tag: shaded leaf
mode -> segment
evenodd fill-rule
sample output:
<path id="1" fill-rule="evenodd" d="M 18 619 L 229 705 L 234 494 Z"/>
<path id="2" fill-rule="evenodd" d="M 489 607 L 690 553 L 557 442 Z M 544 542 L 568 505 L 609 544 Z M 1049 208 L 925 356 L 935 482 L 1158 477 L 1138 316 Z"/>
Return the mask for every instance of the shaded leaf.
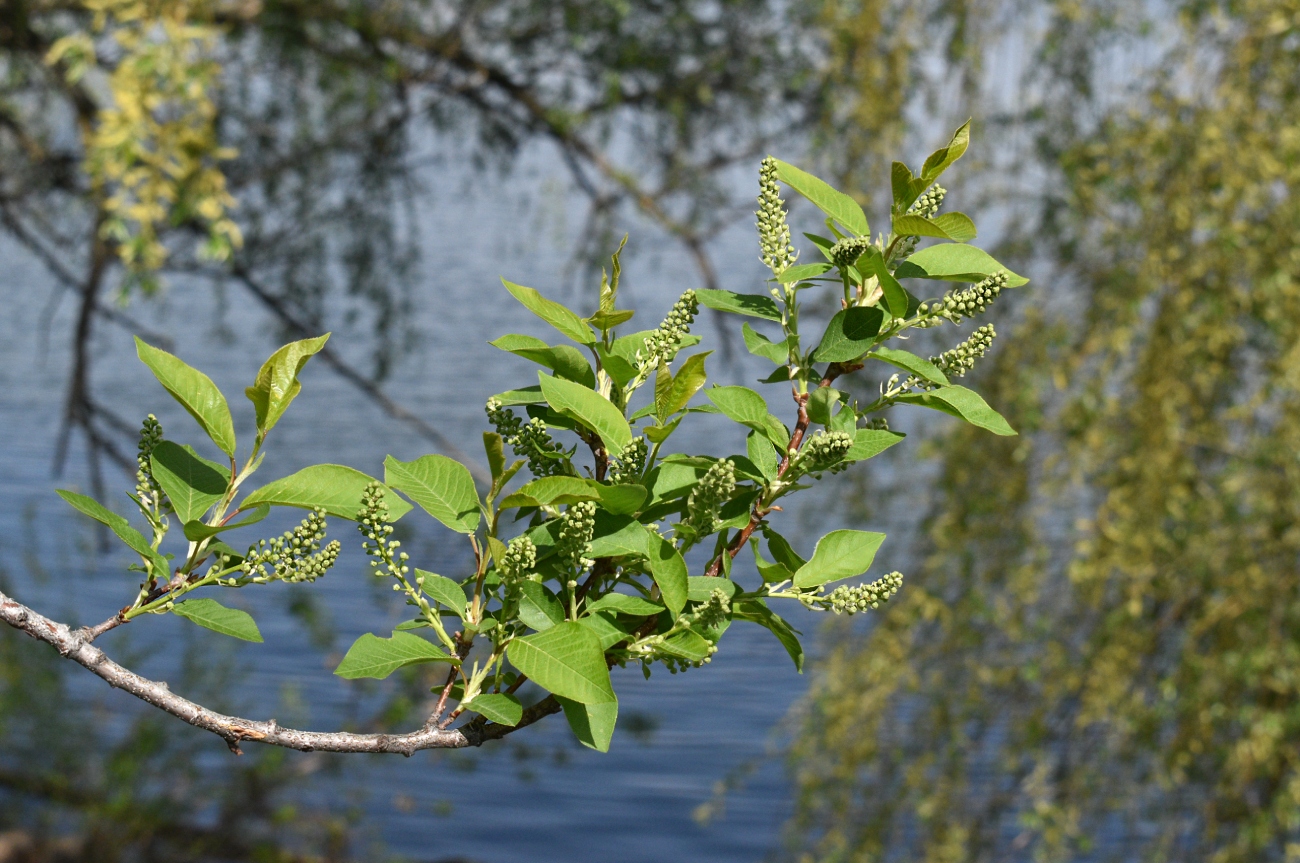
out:
<path id="1" fill-rule="evenodd" d="M 647 557 L 652 577 L 659 589 L 662 600 L 675 619 L 685 606 L 689 596 L 688 570 L 683 557 L 672 543 L 647 527 Z"/>
<path id="2" fill-rule="evenodd" d="M 639 597 L 616 593 L 608 593 L 587 606 L 587 611 L 592 613 L 603 610 L 635 616 L 650 616 L 659 614 L 664 610 L 664 606 Z"/>
<path id="3" fill-rule="evenodd" d="M 225 466 L 202 458 L 190 447 L 163 440 L 155 446 L 150 461 L 154 477 L 170 501 L 180 521 L 184 523 L 200 518 L 225 495 L 229 484 L 230 472 Z"/>
<path id="4" fill-rule="evenodd" d="M 789 362 L 789 342 L 787 338 L 779 342 L 773 342 L 763 335 L 752 329 L 746 321 L 742 326 L 742 334 L 747 350 L 754 355 L 762 357 L 782 366 Z"/>
<path id="5" fill-rule="evenodd" d="M 241 520 L 221 525 L 211 526 L 196 520 L 186 522 L 183 526 L 183 533 L 188 540 L 197 542 L 226 531 L 244 527 L 257 523 L 266 518 L 270 511 L 270 506 L 265 504 L 255 507 Z M 213 544 L 208 548 L 215 551 Z"/>
<path id="6" fill-rule="evenodd" d="M 793 661 L 798 672 L 802 674 L 804 662 L 804 654 L 797 630 L 793 629 L 788 622 L 773 612 L 759 599 L 737 602 L 732 609 L 733 619 L 750 621 L 766 628 L 777 638 Z"/>
<path id="7" fill-rule="evenodd" d="M 772 297 L 766 295 L 742 294 L 724 290 L 698 289 L 695 294 L 702 305 L 716 310 L 766 319 L 779 322 L 782 318 L 780 310 Z"/>
<path id="8" fill-rule="evenodd" d="M 879 308 L 854 306 L 837 312 L 830 321 L 812 357 L 815 362 L 849 362 L 861 356 L 874 344 L 883 321 L 883 313 Z"/>
<path id="9" fill-rule="evenodd" d="M 531 628 L 540 631 L 545 631 L 564 620 L 564 609 L 558 598 L 544 585 L 531 581 L 525 581 L 520 584 L 521 594 L 518 613 L 519 619 Z"/>
<path id="10" fill-rule="evenodd" d="M 618 713 L 618 701 L 593 704 L 585 704 L 557 696 L 571 729 L 577 738 L 583 745 L 601 752 L 608 752 Z"/>

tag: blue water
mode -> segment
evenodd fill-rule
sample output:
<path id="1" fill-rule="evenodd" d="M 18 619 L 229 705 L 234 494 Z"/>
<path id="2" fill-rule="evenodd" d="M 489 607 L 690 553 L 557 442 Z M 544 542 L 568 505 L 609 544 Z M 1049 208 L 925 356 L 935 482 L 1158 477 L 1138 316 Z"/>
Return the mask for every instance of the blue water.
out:
<path id="1" fill-rule="evenodd" d="M 342 772 L 316 771 L 300 791 L 307 801 L 358 811 L 357 834 L 365 846 L 416 859 L 616 861 L 753 861 L 772 848 L 792 807 L 779 762 L 769 756 L 779 724 L 806 686 L 781 647 L 765 630 L 737 624 L 711 666 L 673 677 L 662 671 L 646 682 L 637 669 L 616 673 L 623 722 L 608 755 L 581 749 L 558 716 L 481 751 L 342 760 Z M 567 252 L 574 238 L 552 214 L 569 212 L 568 224 L 581 225 L 572 200 L 529 200 L 503 183 L 475 183 L 475 196 L 433 196 L 418 217 L 424 248 L 413 315 L 420 338 L 384 388 L 477 456 L 486 396 L 536 379 L 531 364 L 492 349 L 486 341 L 508 331 L 553 336 L 500 288 L 498 275 L 571 299 L 595 288 L 576 284 Z M 130 600 L 135 584 L 121 553 L 97 554 L 93 532 L 54 495 L 50 468 L 61 411 L 74 300 L 69 294 L 50 312 L 55 286 L 36 261 L 3 243 L 0 300 L 7 311 L 0 329 L 0 536 L 27 536 L 0 549 L 0 562 L 19 598 L 55 617 L 85 623 L 103 619 Z M 352 530 L 340 523 L 334 531 L 350 550 L 333 572 L 314 586 L 254 588 L 220 597 L 255 614 L 267 642 L 231 648 L 244 673 L 230 698 L 245 716 L 330 728 L 382 701 L 385 687 L 352 685 L 329 674 L 344 648 L 361 632 L 384 632 L 408 615 L 367 578 Z M 264 476 L 271 480 L 312 462 L 337 461 L 379 475 L 385 453 L 408 459 L 435 450 L 317 363 L 305 373 L 303 393 L 273 434 Z M 161 302 L 132 305 L 131 314 L 172 336 L 182 357 L 207 371 L 228 395 L 241 432 L 251 427 L 251 406 L 239 395 L 275 343 L 262 312 L 233 285 L 222 299 L 206 284 L 172 279 Z M 128 333 L 101 321 L 94 341 L 96 397 L 133 422 L 153 411 L 171 437 L 203 448 L 202 435 L 135 359 Z M 623 291 L 643 327 L 654 326 L 683 288 L 699 283 L 677 246 L 631 221 Z M 464 543 L 416 511 L 406 518 L 415 564 L 456 576 L 468 560 Z M 727 288 L 753 291 L 762 277 L 749 231 L 743 225 L 712 246 Z M 169 616 L 142 620 L 106 636 L 100 644 L 112 656 L 127 644 L 168 646 L 192 624 Z M 293 591 L 307 590 L 321 602 L 338 634 L 330 648 L 316 649 L 288 606 Z M 696 452 L 744 451 L 740 432 L 713 417 L 703 417 L 696 430 L 673 440 Z M 752 772 L 727 798 L 725 812 L 704 826 L 691 815 L 726 776 Z M 85 675 L 82 686 L 116 716 L 138 710 L 134 700 Z M 763 369 L 743 357 L 709 363 L 722 383 L 752 382 Z M 141 669 L 186 693 L 174 651 L 161 649 Z M 542 159 L 518 183 L 529 189 L 556 188 L 564 176 Z M 363 336 L 348 340 L 339 303 L 335 345 L 363 366 L 369 348 Z M 60 486 L 87 489 L 84 452 L 77 444 Z M 134 482 L 109 467 L 106 475 L 118 503 Z M 297 518 L 279 513 L 254 534 L 269 535 Z M 321 757 L 292 752 L 290 763 L 310 772 Z M 794 624 L 811 634 L 816 616 L 792 614 Z M 229 758 L 221 741 L 211 738 L 214 765 Z M 707 318 L 697 329 L 710 345 L 716 333 Z M 226 640 L 200 630 L 194 639 Z"/>

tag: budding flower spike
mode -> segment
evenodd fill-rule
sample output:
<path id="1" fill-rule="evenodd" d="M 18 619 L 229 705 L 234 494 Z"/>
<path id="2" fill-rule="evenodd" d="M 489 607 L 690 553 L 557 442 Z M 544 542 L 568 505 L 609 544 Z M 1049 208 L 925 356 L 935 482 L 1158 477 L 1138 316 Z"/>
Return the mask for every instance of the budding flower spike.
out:
<path id="1" fill-rule="evenodd" d="M 423 749 L 479 746 L 562 711 L 581 744 L 606 752 L 613 739 L 623 667 L 679 672 L 707 667 L 734 625 L 766 628 L 800 671 L 805 657 L 799 634 L 780 614 L 784 606 L 849 615 L 882 609 L 903 585 L 897 571 L 861 584 L 885 536 L 852 528 L 804 536 L 787 513 L 787 499 L 902 442 L 886 415 L 910 406 L 937 410 L 1003 436 L 1016 432 L 978 393 L 953 381 L 969 373 L 995 337 L 992 325 L 979 327 L 957 346 L 927 360 L 906 350 L 911 330 L 970 319 L 1023 279 L 960 238 L 974 239 L 973 223 L 961 213 L 937 214 L 947 195 L 937 180 L 968 147 L 968 124 L 925 161 L 920 175 L 895 164 L 887 231 L 874 235 L 859 201 L 795 166 L 769 156 L 759 165 L 758 256 L 773 275 L 764 293 L 685 289 L 656 328 L 620 332 L 635 314 L 618 306 L 621 244 L 601 280 L 596 307 L 573 310 L 533 289 L 505 280 L 505 289 L 555 333 L 550 340 L 515 332 L 491 344 L 537 367 L 513 388 L 486 400 L 482 442 L 490 480 L 477 483 L 468 466 L 441 454 L 384 459 L 382 478 L 326 462 L 262 483 L 263 445 L 301 387 L 298 374 L 327 336 L 290 343 L 270 356 L 247 391 L 255 419 L 240 445 L 230 407 L 214 381 L 179 358 L 139 341 L 138 355 L 197 425 L 186 432 L 222 454 L 212 462 L 191 445 L 167 439 L 153 414 L 141 426 L 133 500 L 146 529 L 87 496 L 62 489 L 62 499 L 121 538 L 141 575 L 134 601 L 100 625 L 72 630 L 0 594 L 0 618 L 55 647 L 107 681 L 237 747 L 246 740 L 311 751 L 412 753 Z M 124 669 L 90 644 L 96 637 L 146 615 L 174 614 L 221 635 L 258 643 L 262 638 L 252 613 L 222 605 L 211 595 L 280 581 L 306 589 L 340 564 L 340 543 L 327 537 L 330 518 L 354 521 L 371 574 L 402 599 L 410 616 L 392 629 L 358 636 L 334 670 L 341 681 L 404 674 L 430 688 L 431 706 L 420 727 L 405 734 L 303 731 L 217 713 Z M 708 386 L 707 350 L 680 358 L 703 305 L 725 325 L 745 317 L 739 335 L 752 354 L 773 364 L 768 395 L 742 385 Z M 408 514 L 429 520 L 410 529 L 424 543 L 457 543 L 467 564 L 458 579 L 418 568 L 396 523 Z M 783 191 L 789 190 L 822 212 L 808 226 L 834 235 L 807 234 L 822 260 L 799 265 Z M 298 526 L 267 539 L 247 535 L 276 506 L 305 510 Z M 683 451 L 674 435 L 687 424 L 708 435 L 709 455 Z M 935 280 L 963 283 L 931 306 L 916 299 Z"/>

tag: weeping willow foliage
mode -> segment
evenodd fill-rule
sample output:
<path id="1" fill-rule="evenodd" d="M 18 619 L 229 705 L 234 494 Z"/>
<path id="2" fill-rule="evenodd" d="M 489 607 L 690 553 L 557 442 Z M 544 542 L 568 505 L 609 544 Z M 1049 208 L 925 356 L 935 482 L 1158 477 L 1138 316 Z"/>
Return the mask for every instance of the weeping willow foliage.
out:
<path id="1" fill-rule="evenodd" d="M 994 439 L 957 430 L 944 440 L 924 550 L 897 605 L 866 635 L 839 634 L 820 665 L 791 757 L 798 795 L 788 854 L 806 861 L 1166 860 L 1255 861 L 1300 858 L 1300 244 L 1300 4 L 1250 0 L 1163 8 L 1153 40 L 1172 46 L 1129 95 L 1107 108 L 1072 76 L 1086 40 L 1109 12 L 1099 4 L 1057 4 L 1046 55 L 1060 87 L 1094 107 L 1095 124 L 1046 109 L 1040 152 L 1059 184 L 1045 196 L 1037 230 L 1059 278 L 1035 293 L 1012 338 L 983 369 L 983 388 L 1026 436 Z"/>

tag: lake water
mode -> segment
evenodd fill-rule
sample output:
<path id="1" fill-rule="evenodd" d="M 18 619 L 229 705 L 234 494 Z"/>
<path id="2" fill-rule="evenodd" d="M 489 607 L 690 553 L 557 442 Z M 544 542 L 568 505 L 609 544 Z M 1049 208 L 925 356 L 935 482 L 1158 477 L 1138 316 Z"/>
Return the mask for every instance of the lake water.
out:
<path id="1" fill-rule="evenodd" d="M 342 759 L 342 771 L 317 773 L 303 792 L 307 800 L 359 811 L 358 834 L 363 844 L 416 860 L 753 861 L 774 847 L 791 807 L 780 764 L 769 756 L 778 725 L 806 686 L 775 639 L 756 626 L 736 625 L 712 665 L 680 676 L 659 671 L 647 682 L 635 668 L 615 673 L 623 718 L 609 755 L 579 748 L 559 715 L 500 744 L 468 753 Z M 571 200 L 530 203 L 490 183 L 469 196 L 460 185 L 438 189 L 419 217 L 424 250 L 415 299 L 419 342 L 396 369 L 385 390 L 478 456 L 485 396 L 533 380 L 533 366 L 487 345 L 505 331 L 553 336 L 500 288 L 499 275 L 572 300 L 578 293 L 565 248 L 555 252 L 549 240 L 564 229 L 556 211 L 580 225 Z M 59 619 L 98 622 L 129 601 L 136 583 L 123 554 L 93 555 L 93 532 L 55 496 L 50 469 L 62 405 L 74 298 L 70 294 L 49 314 L 54 285 L 38 264 L 12 245 L 3 245 L 0 293 L 7 313 L 0 325 L 0 537 L 29 536 L 4 545 L 0 560 L 19 599 Z M 349 550 L 336 569 L 315 586 L 254 588 L 221 597 L 255 614 L 267 643 L 234 648 L 244 674 L 231 698 L 244 715 L 327 729 L 381 701 L 384 687 L 359 687 L 329 674 L 341 651 L 361 632 L 384 632 L 407 615 L 366 577 L 356 534 L 340 523 L 333 530 Z M 408 460 L 435 448 L 387 417 L 319 363 L 304 375 L 304 391 L 270 440 L 266 480 L 318 461 L 340 461 L 379 476 L 386 452 Z M 182 357 L 208 372 L 227 394 L 241 432 L 251 427 L 251 406 L 239 395 L 275 344 L 263 314 L 235 285 L 221 301 L 209 287 L 173 280 L 160 303 L 132 305 L 131 313 L 172 336 Z M 94 344 L 96 398 L 133 422 L 153 411 L 171 438 L 200 446 L 202 434 L 135 360 L 128 333 L 101 321 Z M 678 247 L 631 222 L 624 293 L 643 327 L 654 326 L 682 289 L 699 283 Z M 420 567 L 458 576 L 468 559 L 461 541 L 417 511 L 404 520 L 414 533 L 406 543 Z M 727 288 L 754 291 L 762 277 L 751 232 L 744 224 L 712 246 Z M 172 644 L 191 623 L 169 616 L 142 620 L 107 635 L 100 644 L 108 652 Z M 288 608 L 292 590 L 308 590 L 322 602 L 337 633 L 332 646 L 318 650 Z M 696 430 L 673 440 L 694 452 L 744 452 L 743 436 L 716 418 L 703 417 Z M 753 765 L 756 771 L 728 797 L 725 813 L 704 826 L 691 817 L 721 779 Z M 173 651 L 159 648 L 141 670 L 187 692 Z M 113 712 L 131 713 L 138 704 L 77 670 L 81 686 Z M 747 357 L 709 364 L 720 383 L 750 382 L 763 370 Z M 521 181 L 529 189 L 556 187 L 566 178 L 539 158 Z M 85 458 L 78 441 L 60 486 L 86 489 Z M 348 340 L 344 327 L 334 344 L 363 366 L 368 348 L 363 335 Z M 106 474 L 116 502 L 134 483 L 111 467 Z M 297 521 L 291 513 L 277 513 L 251 539 Z M 793 623 L 811 635 L 818 618 L 793 613 Z M 215 765 L 229 758 L 220 740 L 209 739 Z M 709 346 L 716 332 L 707 316 L 697 327 Z M 42 561 L 47 574 L 37 575 L 31 557 Z M 198 639 L 224 640 L 204 630 Z"/>

